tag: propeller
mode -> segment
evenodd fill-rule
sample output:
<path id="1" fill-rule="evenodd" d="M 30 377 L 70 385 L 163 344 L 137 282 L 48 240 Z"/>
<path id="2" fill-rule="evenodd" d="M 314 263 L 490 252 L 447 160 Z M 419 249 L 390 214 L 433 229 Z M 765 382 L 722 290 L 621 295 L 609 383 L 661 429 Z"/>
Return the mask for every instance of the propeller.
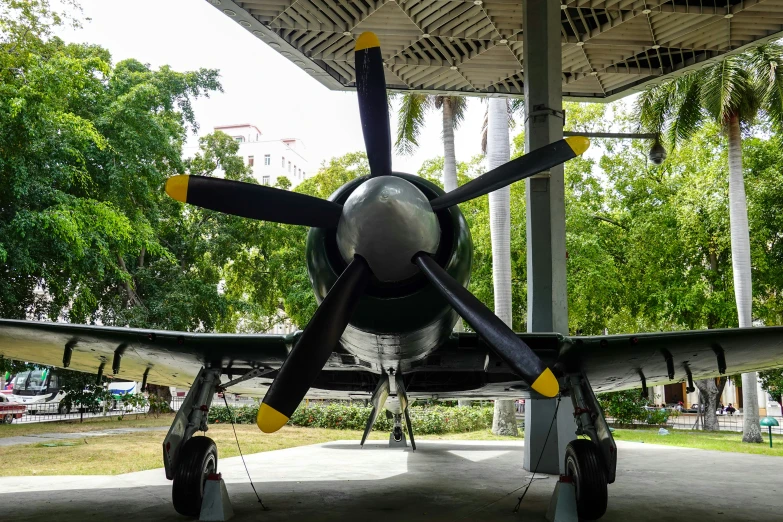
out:
<path id="1" fill-rule="evenodd" d="M 504 187 L 522 179 L 527 178 L 574 158 L 580 155 L 586 151 L 590 143 L 587 138 L 579 136 L 566 138 L 542 147 L 493 169 L 457 188 L 430 201 L 433 210 L 437 211 L 484 195 Z"/>
<path id="2" fill-rule="evenodd" d="M 276 431 L 286 423 L 308 391 L 338 343 L 372 275 L 371 264 L 360 255 L 354 255 L 345 269 L 326 296 L 290 353 L 264 398 L 258 412 L 257 423 L 261 430 L 268 433 Z M 231 215 L 274 222 L 324 228 L 337 228 L 343 217 L 343 205 L 298 193 L 266 186 L 211 177 L 180 175 L 168 179 L 165 189 L 170 196 L 179 201 Z M 499 356 L 537 392 L 552 398 L 560 391 L 557 381 L 552 373 L 526 344 L 473 295 L 456 281 L 423 250 L 411 260 L 451 305 L 486 341 Z M 362 128 L 372 178 L 391 175 L 392 160 L 390 127 L 382 56 L 378 39 L 373 33 L 365 32 L 358 37 L 355 47 L 356 82 Z M 548 169 L 582 154 L 590 144 L 584 137 L 570 137 L 534 151 L 488 172 L 457 189 L 430 201 L 431 210 L 425 209 L 424 215 L 467 201 Z M 413 185 L 407 190 L 418 191 Z M 389 249 L 400 247 L 390 244 Z"/>
<path id="3" fill-rule="evenodd" d="M 366 261 L 358 255 L 353 260 L 343 272 L 320 305 L 282 366 L 277 376 L 264 397 L 257 416 L 257 424 L 264 433 L 273 433 L 285 425 L 315 380 L 337 345 L 369 280 L 371 273 Z"/>
<path id="4" fill-rule="evenodd" d="M 190 175 L 177 175 L 168 179 L 165 188 L 168 195 L 176 200 L 223 213 L 243 217 L 280 223 L 329 228 L 337 226 L 342 212 L 342 205 L 326 200 L 286 190 L 255 184 L 210 177 Z"/>
<path id="5" fill-rule="evenodd" d="M 502 321 L 470 292 L 455 280 L 426 253 L 421 253 L 414 257 L 414 261 L 425 276 L 458 313 L 516 373 L 521 376 L 537 392 L 547 397 L 555 397 L 559 392 L 559 384 L 552 372 L 530 348 Z"/>
<path id="6" fill-rule="evenodd" d="M 392 158 L 389 114 L 383 63 L 379 40 L 373 32 L 364 32 L 358 38 L 355 45 L 355 58 L 356 86 L 363 134 L 372 177 L 390 175 L 392 171 Z"/>

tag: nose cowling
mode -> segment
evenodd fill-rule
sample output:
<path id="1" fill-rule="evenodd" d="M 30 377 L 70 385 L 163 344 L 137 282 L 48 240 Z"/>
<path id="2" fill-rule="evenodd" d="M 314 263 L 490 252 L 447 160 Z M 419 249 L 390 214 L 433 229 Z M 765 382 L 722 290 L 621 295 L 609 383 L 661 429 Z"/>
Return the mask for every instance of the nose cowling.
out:
<path id="1" fill-rule="evenodd" d="M 336 235 L 338 247 L 343 258 L 348 261 L 358 254 L 365 259 L 376 277 L 383 282 L 401 281 L 416 274 L 418 269 L 411 259 L 419 252 L 436 253 L 440 240 L 440 226 L 426 196 L 410 182 L 395 176 L 382 176 L 368 179 L 350 195 L 344 204 Z"/>

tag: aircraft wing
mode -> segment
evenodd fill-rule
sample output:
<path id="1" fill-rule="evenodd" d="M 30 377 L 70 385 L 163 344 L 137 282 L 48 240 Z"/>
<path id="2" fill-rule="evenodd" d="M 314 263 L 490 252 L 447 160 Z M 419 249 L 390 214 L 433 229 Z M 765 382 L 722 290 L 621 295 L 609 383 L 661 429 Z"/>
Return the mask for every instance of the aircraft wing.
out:
<path id="1" fill-rule="evenodd" d="M 279 368 L 298 334 L 280 335 L 256 334 L 215 334 L 179 332 L 0 319 L 0 355 L 12 359 L 62 367 L 67 346 L 71 350 L 69 368 L 95 374 L 103 362 L 105 375 L 111 375 L 116 353 L 120 353 L 120 368 L 116 376 L 123 379 L 141 381 L 145 372 L 149 368 L 148 383 L 188 388 L 202 366 L 210 363 L 229 369 L 233 366 L 245 369 L 258 365 Z"/>
<path id="2" fill-rule="evenodd" d="M 686 381 L 688 368 L 694 379 L 717 377 L 723 373 L 730 375 L 783 366 L 783 327 L 760 327 L 756 328 L 742 328 L 581 337 L 564 337 L 558 358 L 559 362 L 569 368 L 581 368 L 586 374 L 593 388 L 598 392 L 611 391 L 642 387 L 642 374 L 648 386 Z"/>

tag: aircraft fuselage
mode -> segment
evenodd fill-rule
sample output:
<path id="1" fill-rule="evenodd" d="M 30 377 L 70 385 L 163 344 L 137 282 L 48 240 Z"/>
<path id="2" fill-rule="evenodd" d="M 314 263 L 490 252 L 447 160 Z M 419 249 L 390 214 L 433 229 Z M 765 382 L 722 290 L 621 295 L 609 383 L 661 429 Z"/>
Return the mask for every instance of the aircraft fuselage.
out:
<path id="1" fill-rule="evenodd" d="M 374 275 L 340 341 L 342 348 L 370 365 L 373 371 L 396 369 L 402 364 L 422 359 L 441 345 L 447 339 L 459 317 L 444 298 L 427 281 L 416 268 L 411 275 L 395 281 L 383 281 Z M 440 236 L 434 258 L 453 278 L 465 287 L 469 284 L 473 251 L 470 230 L 458 206 L 454 205 L 436 213 Z M 338 245 L 338 233 L 337 229 L 311 228 L 307 237 L 306 254 L 308 271 L 316 299 L 321 302 L 347 265 Z M 378 229 L 376 249 L 387 250 L 392 255 L 407 247 L 407 239 L 393 233 L 395 223 L 389 223 L 386 232 L 380 223 Z M 438 186 L 420 177 L 395 172 L 390 178 L 401 178 L 412 184 L 430 200 L 444 193 Z M 334 192 L 329 199 L 342 204 L 367 178 L 357 178 Z M 415 222 L 418 216 L 405 214 L 417 212 L 409 205 L 400 205 L 397 215 L 389 218 Z"/>

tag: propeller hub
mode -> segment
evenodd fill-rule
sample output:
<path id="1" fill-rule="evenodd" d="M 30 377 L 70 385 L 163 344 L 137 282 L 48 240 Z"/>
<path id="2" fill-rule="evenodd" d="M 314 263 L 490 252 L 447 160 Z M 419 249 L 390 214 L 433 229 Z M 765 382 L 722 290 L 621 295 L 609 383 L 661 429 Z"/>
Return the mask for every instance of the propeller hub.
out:
<path id="1" fill-rule="evenodd" d="M 353 260 L 355 254 L 361 255 L 368 263 L 373 273 L 379 280 L 387 282 L 401 281 L 418 273 L 418 268 L 412 261 L 414 255 L 420 252 L 435 253 L 440 242 L 440 226 L 426 196 L 410 182 L 395 176 L 379 176 L 367 180 L 354 191 L 345 202 L 337 230 L 337 245 L 346 262 Z"/>

